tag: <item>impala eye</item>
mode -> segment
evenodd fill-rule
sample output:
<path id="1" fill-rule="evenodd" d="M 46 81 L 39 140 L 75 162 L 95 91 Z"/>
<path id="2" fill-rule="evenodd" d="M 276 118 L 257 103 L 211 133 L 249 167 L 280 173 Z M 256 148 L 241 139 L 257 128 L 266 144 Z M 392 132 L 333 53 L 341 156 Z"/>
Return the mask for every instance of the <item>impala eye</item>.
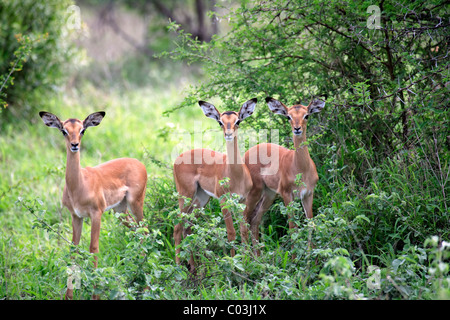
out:
<path id="1" fill-rule="evenodd" d="M 238 120 L 235 122 L 235 126 L 239 126 L 240 122 L 240 120 Z"/>
<path id="2" fill-rule="evenodd" d="M 80 131 L 80 135 L 84 135 L 84 134 L 86 130 L 87 129 L 83 129 Z"/>
<path id="3" fill-rule="evenodd" d="M 309 116 L 309 114 L 306 114 L 304 117 L 305 120 L 307 120 Z"/>
<path id="4" fill-rule="evenodd" d="M 289 118 L 287 119 L 291 121 L 292 119 L 292 118 L 289 114 L 285 117 Z"/>
<path id="5" fill-rule="evenodd" d="M 67 136 L 68 134 L 67 130 L 66 129 L 62 129 L 61 131 L 64 136 Z"/>
<path id="6" fill-rule="evenodd" d="M 220 120 L 218 120 L 219 125 L 222 127 L 224 125 L 222 121 Z"/>

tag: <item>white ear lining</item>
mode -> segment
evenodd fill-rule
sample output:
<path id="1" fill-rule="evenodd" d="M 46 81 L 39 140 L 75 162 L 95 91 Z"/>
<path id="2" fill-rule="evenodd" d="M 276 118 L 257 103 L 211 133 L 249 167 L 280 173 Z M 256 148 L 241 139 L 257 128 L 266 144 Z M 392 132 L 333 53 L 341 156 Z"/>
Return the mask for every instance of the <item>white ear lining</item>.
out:
<path id="1" fill-rule="evenodd" d="M 267 103 L 269 108 L 273 113 L 282 115 L 288 117 L 290 117 L 289 116 L 286 109 L 283 104 L 279 101 L 275 99 L 271 98 L 266 98 L 266 103 Z"/>
<path id="2" fill-rule="evenodd" d="M 325 105 L 325 101 L 318 99 L 313 101 L 312 101 L 310 105 L 308 107 L 308 113 L 310 114 L 319 112 L 323 109 Z"/>
<path id="3" fill-rule="evenodd" d="M 220 119 L 220 115 L 215 106 L 207 102 L 203 101 L 200 101 L 198 102 L 205 116 L 213 119 L 217 121 L 221 120 Z"/>
<path id="4" fill-rule="evenodd" d="M 257 102 L 257 98 L 253 98 L 245 102 L 242 106 L 239 112 L 239 120 L 241 120 L 241 121 L 253 114 Z"/>

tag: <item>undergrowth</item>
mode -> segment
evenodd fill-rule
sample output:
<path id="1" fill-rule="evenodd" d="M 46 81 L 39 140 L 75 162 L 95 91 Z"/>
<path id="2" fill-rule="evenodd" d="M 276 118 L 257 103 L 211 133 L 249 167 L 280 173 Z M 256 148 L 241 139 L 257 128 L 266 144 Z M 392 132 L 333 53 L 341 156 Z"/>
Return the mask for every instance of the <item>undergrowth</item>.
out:
<path id="1" fill-rule="evenodd" d="M 53 222 L 44 202 L 31 197 L 18 199 L 16 204 L 22 213 L 31 217 L 31 227 L 49 242 L 47 246 L 38 251 L 31 243 L 19 244 L 13 236 L 2 235 L 2 296 L 6 298 L 39 299 L 62 298 L 69 280 L 75 285 L 75 299 L 89 299 L 93 292 L 107 299 L 423 299 L 450 298 L 450 282 L 449 271 L 450 243 L 442 240 L 447 237 L 445 220 L 439 220 L 439 211 L 428 212 L 436 206 L 424 204 L 413 215 L 408 210 L 418 205 L 412 196 L 395 194 L 377 175 L 372 175 L 373 183 L 377 188 L 368 188 L 362 192 L 351 183 L 347 185 L 335 177 L 343 191 L 325 199 L 323 194 L 317 196 L 314 219 L 303 218 L 301 203 L 295 202 L 285 208 L 281 201 L 275 204 L 264 222 L 260 256 L 255 256 L 253 247 L 236 241 L 230 244 L 226 239 L 226 231 L 218 202 L 214 199 L 204 208 L 197 209 L 182 220 L 192 226 L 192 234 L 186 237 L 180 246 L 183 263 L 179 265 L 174 264 L 173 226 L 178 220 L 177 196 L 170 178 L 150 178 L 146 200 L 145 219 L 142 225 L 128 229 L 121 224 L 116 213 L 104 213 L 100 238 L 99 268 L 93 269 L 93 257 L 88 251 L 89 236 L 83 236 L 81 247 L 75 249 L 65 237 L 69 229 L 60 227 L 58 222 Z M 226 204 L 234 213 L 235 228 L 239 231 L 239 216 L 243 208 L 234 195 L 226 194 Z M 193 252 L 198 270 L 192 275 L 185 264 Z M 287 218 L 292 211 L 298 228 L 290 232 L 287 228 Z M 234 257 L 228 256 L 231 248 L 237 249 Z M 38 276 L 25 276 L 24 269 Z M 50 241 L 59 243 L 58 248 L 50 245 Z M 435 236 L 427 231 L 434 227 Z M 84 229 L 83 235 L 89 235 L 89 230 Z M 28 257 L 18 260 L 18 255 Z"/>

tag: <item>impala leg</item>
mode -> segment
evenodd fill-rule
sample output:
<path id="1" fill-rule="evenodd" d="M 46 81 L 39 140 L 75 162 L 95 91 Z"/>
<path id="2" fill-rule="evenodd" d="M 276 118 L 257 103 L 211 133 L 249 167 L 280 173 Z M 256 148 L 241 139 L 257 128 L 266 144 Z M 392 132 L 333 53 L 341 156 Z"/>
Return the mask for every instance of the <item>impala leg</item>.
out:
<path id="1" fill-rule="evenodd" d="M 222 207 L 221 209 L 224 219 L 226 227 L 227 233 L 227 237 L 229 242 L 234 241 L 236 238 L 236 232 L 233 223 L 232 212 Z M 235 253 L 235 249 L 233 247 L 230 252 L 231 257 L 234 257 Z M 221 206 L 225 203 L 221 202 Z"/>
<path id="2" fill-rule="evenodd" d="M 293 193 L 291 192 L 286 192 L 282 194 L 282 196 L 283 200 L 286 207 L 290 205 L 290 204 L 293 200 Z M 289 228 L 292 232 L 292 229 L 296 229 L 297 227 L 293 220 L 294 217 L 292 212 L 290 212 L 288 216 L 289 222 Z M 293 254 L 291 259 L 295 259 L 297 255 Z M 293 249 L 294 248 L 294 244 L 290 247 Z"/>
<path id="3" fill-rule="evenodd" d="M 74 245 L 78 245 L 80 241 L 82 229 L 83 221 L 83 219 L 75 215 L 72 215 L 72 224 L 73 230 L 72 241 Z"/>
<path id="4" fill-rule="evenodd" d="M 123 211 L 124 216 L 120 216 L 119 219 L 123 225 L 130 229 L 133 227 L 131 226 L 135 226 L 136 221 L 134 217 L 129 213 L 127 209 Z"/>
<path id="5" fill-rule="evenodd" d="M 131 190 L 122 201 L 122 203 L 118 207 L 118 212 L 124 213 L 124 217 L 120 217 L 122 224 L 131 229 L 139 224 L 139 222 L 143 220 L 143 209 L 145 193 L 145 188 L 142 190 Z"/>
<path id="6" fill-rule="evenodd" d="M 96 215 L 91 218 L 91 236 L 90 249 L 90 253 L 91 253 L 95 254 L 99 252 L 99 238 L 100 232 L 101 220 L 99 215 Z M 95 256 L 94 266 L 96 269 L 97 265 L 97 256 Z"/>
<path id="7" fill-rule="evenodd" d="M 292 192 L 285 192 L 281 194 L 285 206 L 288 207 L 293 200 L 293 196 Z M 292 229 L 296 228 L 296 226 L 293 220 L 293 214 L 291 211 L 288 216 L 289 222 L 289 228 Z"/>
<path id="8" fill-rule="evenodd" d="M 250 223 L 251 228 L 253 245 L 256 247 L 258 245 L 259 237 L 259 227 L 264 213 L 268 211 L 274 200 L 277 194 L 269 189 L 266 189 L 261 199 L 256 208 L 252 219 Z M 260 254 L 260 250 L 255 250 L 255 253 L 258 257 Z"/>
<path id="9" fill-rule="evenodd" d="M 247 224 L 251 225 L 255 209 L 256 208 L 261 197 L 261 189 L 255 188 L 251 189 L 251 190 L 247 196 L 246 201 L 246 206 L 243 213 L 244 222 L 240 224 L 241 239 L 242 243 L 248 243 L 248 229 Z"/>
<path id="10" fill-rule="evenodd" d="M 174 239 L 175 251 L 175 255 L 176 263 L 180 265 L 180 259 L 179 255 L 181 250 L 179 246 L 183 237 L 187 235 L 191 234 L 191 228 L 184 228 L 184 224 L 185 223 L 181 222 L 175 225 L 173 235 Z M 194 204 L 199 204 L 195 199 L 192 204 L 188 206 L 184 206 L 184 199 L 180 198 L 179 201 L 179 205 L 181 213 L 181 218 L 184 213 L 189 213 L 193 210 Z M 193 254 L 192 253 L 189 262 L 189 268 L 192 274 L 195 272 L 195 263 Z"/>
<path id="11" fill-rule="evenodd" d="M 191 253 L 190 258 L 188 263 L 190 272 L 195 275 L 196 273 L 196 265 L 193 252 L 191 250 Z M 185 227 L 183 234 L 184 238 L 185 237 L 189 235 L 192 234 L 192 231 L 190 226 L 186 228 Z"/>
<path id="12" fill-rule="evenodd" d="M 177 264 L 180 264 L 180 259 L 179 255 L 181 250 L 179 246 L 181 242 L 183 234 L 183 223 L 181 222 L 177 224 L 176 224 L 174 228 L 173 237 L 174 237 L 175 255 L 175 259 Z M 179 206 L 181 214 L 180 219 L 184 212 L 185 212 L 190 208 L 184 208 L 184 200 L 183 198 L 179 198 Z"/>
<path id="13" fill-rule="evenodd" d="M 81 236 L 83 221 L 83 219 L 78 217 L 74 214 L 72 214 L 72 225 L 73 231 L 72 240 L 73 244 L 77 246 L 79 244 Z M 72 278 L 68 278 L 68 287 L 66 291 L 65 298 L 67 300 L 72 300 L 73 298 L 73 287 Z"/>
<path id="14" fill-rule="evenodd" d="M 182 237 L 183 229 L 182 223 L 179 223 L 175 225 L 173 235 L 174 239 L 174 243 L 176 250 L 176 263 L 179 264 L 180 264 L 180 259 L 179 255 L 181 250 L 180 250 L 179 246 L 181 242 Z"/>
<path id="15" fill-rule="evenodd" d="M 309 219 L 313 218 L 312 203 L 313 205 L 313 194 L 309 194 L 311 195 L 305 196 L 302 200 L 302 205 L 303 207 L 307 218 Z M 312 238 L 312 230 L 310 229 L 308 233 L 308 248 L 312 248 L 313 247 Z"/>
<path id="16" fill-rule="evenodd" d="M 305 196 L 302 200 L 302 205 L 304 209 L 306 217 L 310 220 L 313 216 L 312 203 L 313 205 L 313 194 L 309 194 L 311 195 Z"/>
<path id="17" fill-rule="evenodd" d="M 99 240 L 101 221 L 101 212 L 100 214 L 96 213 L 98 214 L 94 214 L 91 218 L 91 234 L 90 251 L 91 253 L 96 254 L 99 252 Z M 98 258 L 95 254 L 94 259 L 94 268 L 97 268 L 98 262 Z M 99 300 L 99 295 L 92 294 L 92 299 L 95 300 Z"/>
<path id="18" fill-rule="evenodd" d="M 143 220 L 144 216 L 143 215 L 143 209 L 145 196 L 146 188 L 143 188 L 143 190 L 136 191 L 133 195 L 129 194 L 127 197 L 127 201 L 133 215 L 136 219 L 137 224 L 138 223 Z"/>
<path id="19" fill-rule="evenodd" d="M 183 223 L 180 223 L 175 226 L 174 231 L 174 235 L 176 251 L 176 263 L 179 264 L 180 262 L 179 254 L 181 250 L 179 247 L 182 237 L 186 237 L 192 233 L 191 228 L 191 227 L 184 228 Z M 193 253 L 192 252 L 188 263 L 190 272 L 195 275 L 195 269 L 196 267 Z"/>

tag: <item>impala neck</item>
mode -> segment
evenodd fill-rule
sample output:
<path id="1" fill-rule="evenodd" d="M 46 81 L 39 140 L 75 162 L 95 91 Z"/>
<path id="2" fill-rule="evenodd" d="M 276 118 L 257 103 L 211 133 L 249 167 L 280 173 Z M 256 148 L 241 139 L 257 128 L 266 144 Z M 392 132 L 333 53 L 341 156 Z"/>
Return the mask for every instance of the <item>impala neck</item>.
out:
<path id="1" fill-rule="evenodd" d="M 295 150 L 294 159 L 295 166 L 299 169 L 300 172 L 307 172 L 310 166 L 310 160 L 311 160 L 306 142 L 306 136 L 304 132 L 300 137 L 298 136 L 294 136 L 293 140 L 294 142 L 294 146 Z"/>
<path id="2" fill-rule="evenodd" d="M 237 137 L 236 137 L 231 141 L 226 141 L 227 155 L 227 164 L 231 169 L 236 170 L 242 171 L 242 167 L 243 161 L 241 157 L 240 152 L 238 145 Z"/>
<path id="3" fill-rule="evenodd" d="M 65 176 L 66 182 L 66 186 L 69 190 L 74 191 L 78 189 L 82 183 L 81 167 L 80 162 L 80 151 L 76 152 L 71 152 L 69 148 L 67 148 L 66 174 Z"/>

